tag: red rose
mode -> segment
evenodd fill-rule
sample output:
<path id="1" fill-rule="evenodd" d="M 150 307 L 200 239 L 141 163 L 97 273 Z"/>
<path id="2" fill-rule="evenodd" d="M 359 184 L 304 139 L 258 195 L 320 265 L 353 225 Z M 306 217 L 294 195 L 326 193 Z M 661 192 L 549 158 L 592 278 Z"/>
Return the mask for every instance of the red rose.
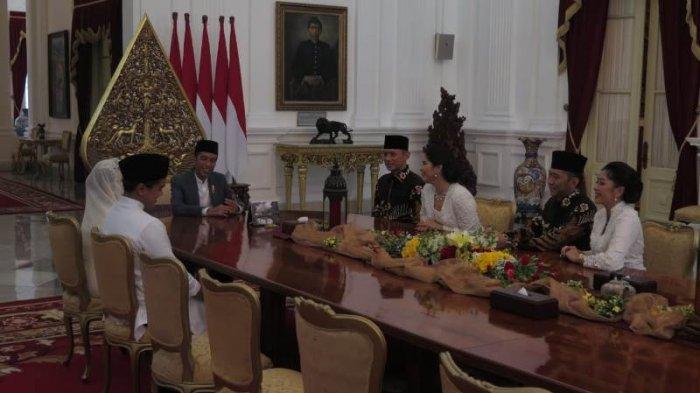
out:
<path id="1" fill-rule="evenodd" d="M 447 247 L 443 247 L 440 251 L 440 260 L 445 259 L 455 258 L 456 254 L 456 247 L 454 246 L 445 246 Z"/>
<path id="2" fill-rule="evenodd" d="M 528 255 L 523 255 L 520 259 L 520 264 L 524 266 L 528 265 L 530 262 L 530 256 Z"/>
<path id="3" fill-rule="evenodd" d="M 507 278 L 511 281 L 513 281 L 515 277 L 515 266 L 510 262 L 506 262 L 504 266 L 504 271 L 505 273 Z"/>

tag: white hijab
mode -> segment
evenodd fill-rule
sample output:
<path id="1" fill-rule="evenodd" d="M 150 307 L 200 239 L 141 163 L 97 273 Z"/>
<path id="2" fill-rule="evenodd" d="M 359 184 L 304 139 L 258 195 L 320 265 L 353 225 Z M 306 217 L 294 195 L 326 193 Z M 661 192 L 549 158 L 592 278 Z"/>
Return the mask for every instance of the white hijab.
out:
<path id="1" fill-rule="evenodd" d="M 85 208 L 81 228 L 83 243 L 83 256 L 85 264 L 87 280 L 90 293 L 93 297 L 99 297 L 99 293 L 93 263 L 93 259 L 90 233 L 92 228 L 101 226 L 108 211 L 117 200 L 122 196 L 123 192 L 122 176 L 118 164 L 119 158 L 110 158 L 101 161 L 96 164 L 86 179 L 85 187 Z"/>

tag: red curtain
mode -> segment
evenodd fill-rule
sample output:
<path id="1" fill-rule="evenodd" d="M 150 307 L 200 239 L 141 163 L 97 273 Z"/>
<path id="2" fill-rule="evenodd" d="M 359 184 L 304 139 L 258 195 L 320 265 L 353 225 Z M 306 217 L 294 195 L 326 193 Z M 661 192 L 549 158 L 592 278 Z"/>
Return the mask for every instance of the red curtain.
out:
<path id="1" fill-rule="evenodd" d="M 89 71 L 89 57 L 91 52 L 89 49 L 92 44 L 91 37 L 97 36 L 111 40 L 111 67 L 114 72 L 121 58 L 122 50 L 122 0 L 74 0 L 74 7 L 72 20 L 71 41 L 71 81 L 75 86 L 79 121 L 74 152 L 75 163 L 74 168 L 74 177 L 76 182 L 84 182 L 88 172 L 84 165 L 80 156 L 80 142 L 92 115 L 90 110 L 91 90 Z M 94 34 L 85 34 L 89 31 Z"/>
<path id="2" fill-rule="evenodd" d="M 670 218 L 678 208 L 697 204 L 696 148 L 684 142 L 687 137 L 697 134 L 696 130 L 691 131 L 697 117 L 696 110 L 698 106 L 698 94 L 700 87 L 700 62 L 696 56 L 700 56 L 700 50 L 696 38 L 691 37 L 689 25 L 686 18 L 696 26 L 700 24 L 700 0 L 690 0 L 692 13 L 688 14 L 686 0 L 659 0 L 660 26 L 666 96 L 670 126 L 676 143 L 680 150 L 680 157 L 676 175 Z"/>
<path id="3" fill-rule="evenodd" d="M 560 71 L 567 70 L 568 82 L 568 130 L 566 140 L 566 151 L 580 152 L 580 143 L 587 123 L 596 89 L 603 49 L 606 26 L 609 0 L 582 1 L 578 0 L 560 0 L 559 9 L 559 21 L 557 34 L 560 50 Z"/>
<path id="4" fill-rule="evenodd" d="M 10 11 L 10 18 L 9 30 L 10 42 L 10 60 L 12 76 L 13 112 L 14 114 L 13 119 L 18 116 L 21 108 L 24 97 L 25 86 L 27 71 L 26 25 L 26 16 L 25 12 L 20 12 Z"/>

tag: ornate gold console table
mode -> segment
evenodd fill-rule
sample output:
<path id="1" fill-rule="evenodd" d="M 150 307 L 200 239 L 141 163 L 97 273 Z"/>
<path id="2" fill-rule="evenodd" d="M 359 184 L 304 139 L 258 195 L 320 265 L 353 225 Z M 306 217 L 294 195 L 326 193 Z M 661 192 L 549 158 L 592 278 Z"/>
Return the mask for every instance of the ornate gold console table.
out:
<path id="1" fill-rule="evenodd" d="M 357 177 L 357 201 L 356 212 L 361 213 L 362 205 L 365 168 L 368 164 L 370 168 L 372 195 L 372 204 L 374 200 L 374 189 L 378 179 L 379 165 L 382 161 L 383 146 L 379 145 L 345 145 L 341 144 L 333 145 L 287 144 L 276 144 L 276 151 L 284 164 L 285 177 L 286 207 L 290 211 L 292 207 L 292 183 L 294 167 L 296 165 L 299 178 L 299 193 L 300 209 L 304 211 L 306 203 L 306 184 L 308 165 L 315 165 L 330 169 L 336 163 L 344 170 L 348 171 L 355 170 Z"/>

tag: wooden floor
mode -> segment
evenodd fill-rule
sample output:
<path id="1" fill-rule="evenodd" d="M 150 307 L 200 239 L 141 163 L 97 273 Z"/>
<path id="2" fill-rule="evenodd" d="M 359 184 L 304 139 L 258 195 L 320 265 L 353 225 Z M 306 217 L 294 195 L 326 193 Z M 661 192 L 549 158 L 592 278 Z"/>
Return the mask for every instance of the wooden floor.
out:
<path id="1" fill-rule="evenodd" d="M 0 215 L 0 302 L 30 299 L 60 295 L 61 291 L 50 257 L 51 253 L 48 237 L 47 226 L 44 213 Z M 0 176 L 15 180 L 63 197 L 80 202 L 84 201 L 84 184 L 75 184 L 72 180 L 58 181 L 58 175 L 37 177 L 33 175 L 18 175 L 8 172 L 0 172 Z"/>

